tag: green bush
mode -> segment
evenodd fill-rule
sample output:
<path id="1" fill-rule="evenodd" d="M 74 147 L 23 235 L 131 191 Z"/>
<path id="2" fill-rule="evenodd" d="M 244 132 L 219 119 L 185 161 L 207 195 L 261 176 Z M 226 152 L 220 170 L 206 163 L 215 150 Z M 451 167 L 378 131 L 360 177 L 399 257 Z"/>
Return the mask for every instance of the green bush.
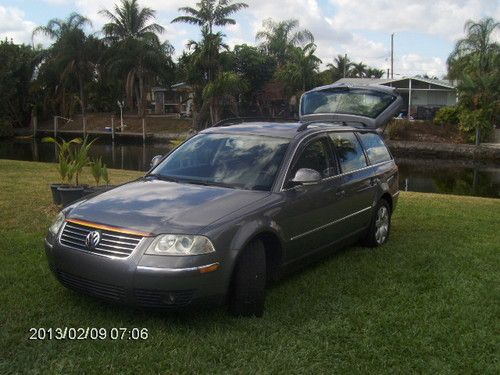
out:
<path id="1" fill-rule="evenodd" d="M 493 125 L 491 124 L 490 117 L 486 111 L 481 109 L 472 111 L 463 109 L 460 113 L 459 118 L 459 126 L 461 131 L 466 134 L 468 141 L 475 142 L 476 134 L 476 129 L 479 128 L 480 130 L 480 140 L 481 142 L 485 141 L 489 139 L 492 133 L 493 129 Z"/>
<path id="2" fill-rule="evenodd" d="M 14 136 L 14 131 L 12 125 L 9 120 L 4 119 L 0 119 L 0 138 L 3 138 L 10 137 Z"/>
<path id="3" fill-rule="evenodd" d="M 434 123 L 437 125 L 458 125 L 459 123 L 459 119 L 460 111 L 458 107 L 444 107 L 440 109 L 439 109 L 434 119 Z"/>

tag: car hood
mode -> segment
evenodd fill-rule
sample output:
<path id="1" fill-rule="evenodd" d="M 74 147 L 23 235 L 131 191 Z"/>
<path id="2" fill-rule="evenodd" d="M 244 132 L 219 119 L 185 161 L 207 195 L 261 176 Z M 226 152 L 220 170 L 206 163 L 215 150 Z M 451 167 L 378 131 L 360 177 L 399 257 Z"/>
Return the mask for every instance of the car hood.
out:
<path id="1" fill-rule="evenodd" d="M 269 192 L 241 190 L 211 186 L 204 186 L 156 180 L 141 179 L 118 187 L 83 201 L 69 212 L 68 218 L 81 220 L 157 234 L 162 233 L 173 233 L 194 234 L 198 233 L 206 226 L 219 219 L 269 195 Z"/>

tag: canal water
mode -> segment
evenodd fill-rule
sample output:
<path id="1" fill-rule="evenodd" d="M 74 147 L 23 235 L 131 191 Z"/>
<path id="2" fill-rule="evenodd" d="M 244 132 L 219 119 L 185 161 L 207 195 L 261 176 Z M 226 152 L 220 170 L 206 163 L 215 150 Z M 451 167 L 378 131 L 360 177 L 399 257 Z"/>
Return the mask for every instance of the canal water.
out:
<path id="1" fill-rule="evenodd" d="M 500 198 L 500 165 L 477 163 L 453 160 L 407 159 L 396 157 L 400 172 L 400 189 L 407 191 L 430 192 L 446 194 L 467 195 L 490 197 Z M 170 147 L 168 141 L 149 143 L 125 142 L 121 140 L 115 143 L 107 142 L 95 143 L 92 150 L 92 156 L 101 156 L 108 167 L 121 169 L 146 171 L 153 156 L 168 152 Z M 15 139 L 13 140 L 0 140 L 0 159 L 9 159 L 48 162 L 56 162 L 56 149 L 54 144 L 42 143 L 38 140 L 29 140 Z"/>

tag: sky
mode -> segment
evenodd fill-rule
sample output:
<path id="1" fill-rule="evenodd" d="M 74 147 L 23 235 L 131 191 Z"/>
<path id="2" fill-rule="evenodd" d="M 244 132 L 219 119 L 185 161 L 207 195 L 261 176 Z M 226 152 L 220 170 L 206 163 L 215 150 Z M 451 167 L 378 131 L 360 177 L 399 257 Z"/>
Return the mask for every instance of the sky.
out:
<path id="1" fill-rule="evenodd" d="M 221 30 L 226 36 L 226 43 L 232 46 L 244 43 L 256 46 L 255 35 L 261 28 L 263 19 L 270 18 L 280 20 L 295 18 L 299 20 L 301 28 L 306 28 L 313 32 L 317 46 L 317 54 L 322 60 L 324 65 L 331 63 L 337 54 L 346 54 L 355 62 L 361 62 L 385 70 L 390 67 L 390 35 L 394 32 L 394 77 L 422 74 L 441 77 L 446 73 L 446 59 L 458 39 L 464 36 L 464 24 L 468 19 L 478 20 L 486 15 L 500 20 L 500 0 L 286 0 L 245 0 L 250 7 L 239 12 L 234 17 L 238 24 L 225 27 Z M 88 17 L 93 23 L 93 32 L 99 31 L 106 20 L 99 14 L 99 10 L 113 7 L 114 0 L 0 0 L 0 39 L 11 39 L 17 43 L 32 43 L 32 30 L 39 25 L 45 25 L 51 18 L 65 18 L 72 12 L 78 12 Z M 188 40 L 199 40 L 200 33 L 197 27 L 184 24 L 171 24 L 171 20 L 179 14 L 178 8 L 182 6 L 193 6 L 197 0 L 139 0 L 140 5 L 157 10 L 157 22 L 164 26 L 166 31 L 160 38 L 168 40 L 175 48 L 177 57 L 183 51 Z M 49 42 L 39 35 L 34 39 L 35 44 Z M 500 36 L 498 32 L 493 38 L 500 42 Z"/>

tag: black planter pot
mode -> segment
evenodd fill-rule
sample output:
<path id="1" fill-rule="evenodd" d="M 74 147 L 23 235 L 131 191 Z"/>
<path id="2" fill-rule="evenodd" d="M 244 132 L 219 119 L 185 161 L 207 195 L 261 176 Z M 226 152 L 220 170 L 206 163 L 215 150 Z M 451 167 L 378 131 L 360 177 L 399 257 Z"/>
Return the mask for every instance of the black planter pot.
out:
<path id="1" fill-rule="evenodd" d="M 84 196 L 85 196 L 93 194 L 99 194 L 109 190 L 115 187 L 114 185 L 102 185 L 100 186 L 94 186 L 86 187 L 84 191 Z"/>
<path id="2" fill-rule="evenodd" d="M 85 186 L 62 186 L 58 188 L 58 189 L 61 199 L 61 204 L 65 207 L 76 201 L 84 196 Z"/>
<path id="3" fill-rule="evenodd" d="M 51 184 L 50 186 L 52 194 L 53 202 L 53 203 L 57 205 L 61 204 L 61 198 L 60 194 L 58 190 L 59 187 L 66 187 L 70 185 L 64 184 Z"/>

